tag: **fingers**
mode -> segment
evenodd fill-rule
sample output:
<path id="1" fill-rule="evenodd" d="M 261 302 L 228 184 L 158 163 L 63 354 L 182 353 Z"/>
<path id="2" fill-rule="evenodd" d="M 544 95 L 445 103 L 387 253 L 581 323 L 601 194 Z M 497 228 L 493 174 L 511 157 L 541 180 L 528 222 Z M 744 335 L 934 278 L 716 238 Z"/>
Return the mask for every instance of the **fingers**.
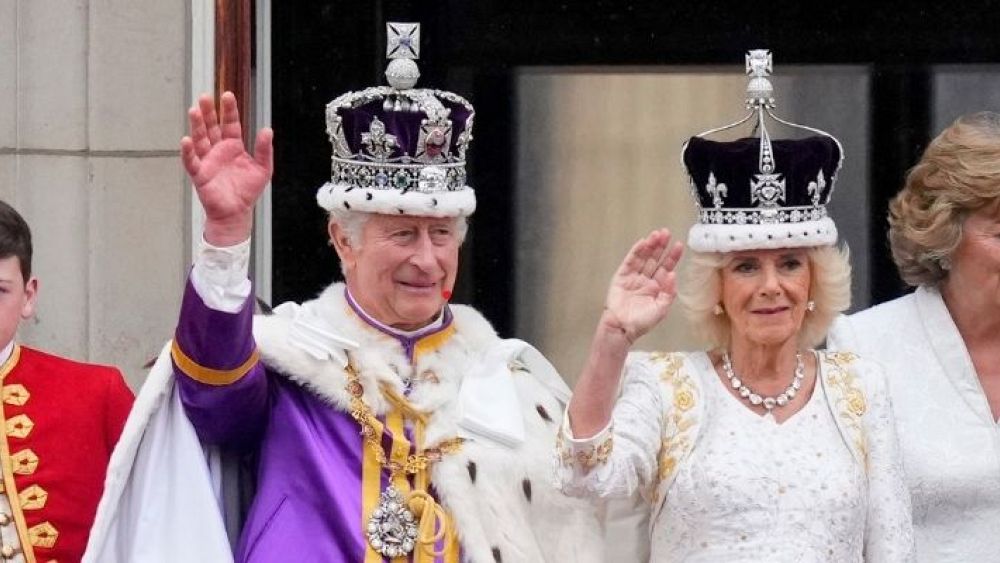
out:
<path id="1" fill-rule="evenodd" d="M 638 274 L 655 279 L 663 273 L 672 272 L 676 267 L 683 253 L 684 246 L 680 241 L 670 245 L 671 235 L 668 229 L 664 228 L 653 231 L 644 238 L 637 241 L 629 251 L 615 275 L 623 275 Z"/>
<path id="2" fill-rule="evenodd" d="M 202 112 L 198 107 L 191 107 L 188 112 L 189 122 L 190 138 L 192 142 L 193 149 L 199 158 L 203 157 L 208 153 L 211 148 L 211 143 L 209 139 Z"/>
<path id="3" fill-rule="evenodd" d="M 669 244 L 671 235 L 668 229 L 664 228 L 652 232 L 646 239 L 651 245 L 651 255 L 649 260 L 645 263 L 641 272 L 648 277 L 653 277 L 660 268 L 669 257 L 670 253 Z"/>
<path id="4" fill-rule="evenodd" d="M 222 133 L 218 124 L 218 120 L 213 97 L 209 94 L 202 94 L 198 100 L 198 105 L 207 133 L 208 139 L 212 145 L 218 142 L 222 139 Z"/>
<path id="5" fill-rule="evenodd" d="M 652 255 L 653 249 L 649 239 L 654 235 L 651 235 L 637 241 L 629 251 L 618 271 L 618 275 L 625 275 L 635 273 L 642 273 L 644 267 Z"/>
<path id="6" fill-rule="evenodd" d="M 242 131 L 239 112 L 236 98 L 233 93 L 226 91 L 221 98 L 221 109 L 222 119 L 220 133 L 222 139 L 242 139 Z"/>
<path id="7" fill-rule="evenodd" d="M 263 127 L 257 134 L 254 149 L 254 160 L 261 166 L 267 170 L 269 174 L 273 174 L 273 130 L 268 127 Z"/>
<path id="8" fill-rule="evenodd" d="M 186 136 L 181 139 L 181 156 L 184 168 L 188 174 L 192 179 L 196 177 L 200 168 L 200 159 L 196 152 L 195 145 L 191 137 Z"/>
<path id="9" fill-rule="evenodd" d="M 669 248 L 665 248 L 660 260 L 659 268 L 667 271 L 671 271 L 675 270 L 683 253 L 684 247 L 683 243 L 676 241 Z"/>
<path id="10" fill-rule="evenodd" d="M 666 272 L 662 274 L 662 279 L 657 280 L 661 287 L 655 298 L 656 306 L 663 308 L 669 308 L 675 299 L 677 294 L 676 283 L 676 272 Z"/>
<path id="11" fill-rule="evenodd" d="M 679 242 L 675 242 L 669 249 L 665 249 L 661 258 L 660 263 L 650 276 L 660 287 L 662 292 L 667 285 L 666 280 L 670 279 L 674 279 L 675 270 L 683 253 L 683 244 Z"/>

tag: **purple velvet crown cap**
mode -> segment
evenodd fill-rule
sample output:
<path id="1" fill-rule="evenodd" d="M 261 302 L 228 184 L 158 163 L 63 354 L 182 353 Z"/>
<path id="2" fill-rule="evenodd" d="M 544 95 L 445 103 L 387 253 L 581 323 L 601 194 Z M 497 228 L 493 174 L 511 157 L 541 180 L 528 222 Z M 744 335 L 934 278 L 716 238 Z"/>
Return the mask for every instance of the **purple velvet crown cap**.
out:
<path id="1" fill-rule="evenodd" d="M 715 185 L 724 184 L 728 192 L 721 199 L 720 209 L 742 209 L 758 207 L 759 203 L 753 200 L 751 187 L 760 173 L 759 160 L 761 139 L 757 138 L 744 138 L 726 143 L 692 136 L 683 155 L 684 164 L 697 191 L 698 206 L 703 209 L 714 209 L 714 194 L 709 191 L 709 176 L 714 176 Z M 840 147 L 831 137 L 813 136 L 802 139 L 784 139 L 771 141 L 775 174 L 781 174 L 785 191 L 779 207 L 793 207 L 812 206 L 817 195 L 816 203 L 823 206 L 829 201 L 836 175 L 841 163 Z"/>
<path id="2" fill-rule="evenodd" d="M 472 105 L 461 96 L 446 91 L 413 87 L 419 77 L 419 70 L 414 60 L 419 56 L 419 24 L 388 23 L 387 28 L 389 65 L 385 74 L 391 86 L 378 86 L 345 93 L 329 103 L 326 108 L 327 132 L 332 145 L 331 180 L 317 191 L 317 203 L 330 212 L 350 211 L 425 216 L 467 216 L 474 212 L 476 204 L 474 191 L 467 184 L 465 165 L 466 152 L 471 142 L 475 112 Z"/>
<path id="3" fill-rule="evenodd" d="M 842 160 L 841 148 L 838 142 L 830 136 L 816 135 L 801 139 L 768 139 L 768 150 L 761 152 L 761 138 L 743 138 L 733 141 L 715 141 L 693 136 L 687 143 L 682 156 L 690 179 L 692 194 L 699 209 L 698 221 L 689 232 L 688 244 L 694 249 L 705 252 L 830 245 L 837 241 L 837 230 L 826 210 Z"/>
<path id="4" fill-rule="evenodd" d="M 343 134 L 350 152 L 339 156 L 346 158 L 367 152 L 362 136 L 370 131 L 374 118 L 384 124 L 386 134 L 395 137 L 396 142 L 387 159 L 401 161 L 407 157 L 417 160 L 418 155 L 428 155 L 422 161 L 431 164 L 439 155 L 441 160 L 459 160 L 460 149 L 459 142 L 464 131 L 472 126 L 471 118 L 474 113 L 471 106 L 436 96 L 437 100 L 446 110 L 448 115 L 441 121 L 429 123 L 428 115 L 423 111 L 397 111 L 384 109 L 384 97 L 357 107 L 341 107 L 334 110 L 342 120 Z M 441 137 L 437 138 L 432 134 L 421 137 L 422 127 L 441 131 Z"/>

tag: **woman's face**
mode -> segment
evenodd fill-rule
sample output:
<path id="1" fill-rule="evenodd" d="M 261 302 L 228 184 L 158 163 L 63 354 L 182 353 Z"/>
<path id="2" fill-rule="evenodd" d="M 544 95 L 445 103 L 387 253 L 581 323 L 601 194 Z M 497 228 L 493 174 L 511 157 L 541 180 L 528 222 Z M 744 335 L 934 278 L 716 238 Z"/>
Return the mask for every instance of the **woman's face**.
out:
<path id="1" fill-rule="evenodd" d="M 736 252 L 732 253 L 721 269 L 722 291 L 722 305 L 730 320 L 733 340 L 744 340 L 757 345 L 779 345 L 797 337 L 805 315 L 810 292 L 811 270 L 807 249 L 773 249 Z"/>
<path id="2" fill-rule="evenodd" d="M 971 305 L 994 311 L 1000 308 L 1000 202 L 971 214 L 964 220 L 961 239 L 951 257 L 951 266 L 946 283 L 952 286 L 951 294 L 960 299 L 972 299 Z"/>

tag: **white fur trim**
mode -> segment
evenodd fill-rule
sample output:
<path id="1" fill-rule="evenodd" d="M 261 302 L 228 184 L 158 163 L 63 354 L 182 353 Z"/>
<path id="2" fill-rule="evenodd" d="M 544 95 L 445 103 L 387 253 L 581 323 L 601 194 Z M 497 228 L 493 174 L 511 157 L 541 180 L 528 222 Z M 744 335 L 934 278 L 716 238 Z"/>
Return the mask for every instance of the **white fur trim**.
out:
<path id="1" fill-rule="evenodd" d="M 827 216 L 819 220 L 794 223 L 764 224 L 734 224 L 722 225 L 697 223 L 690 228 L 688 236 L 688 246 L 693 250 L 701 252 L 729 252 L 745 250 L 824 246 L 836 244 L 838 236 L 837 229 L 833 221 Z"/>
<path id="2" fill-rule="evenodd" d="M 431 475 L 433 485 L 453 517 L 460 533 L 464 559 L 474 563 L 494 563 L 493 549 L 497 549 L 504 563 L 562 562 L 597 563 L 603 560 L 601 529 L 592 505 L 563 495 L 552 485 L 551 464 L 559 416 L 565 407 L 546 382 L 529 371 L 513 370 L 510 374 L 523 421 L 525 440 L 514 447 L 501 447 L 491 441 L 471 439 L 457 452 L 434 464 Z M 344 297 L 344 284 L 333 284 L 314 300 L 302 305 L 326 320 L 331 331 L 360 345 L 350 355 L 365 391 L 364 400 L 378 414 L 384 414 L 390 406 L 378 390 L 378 383 L 387 383 L 402 392 L 402 379 L 433 372 L 437 384 L 415 384 L 408 399 L 419 410 L 431 413 L 426 430 L 426 444 L 457 436 L 461 414 L 458 402 L 460 385 L 488 349 L 502 342 L 484 317 L 469 306 L 451 305 L 455 334 L 435 352 L 423 355 L 411 366 L 396 340 L 370 327 L 352 313 Z M 254 334 L 264 364 L 301 385 L 338 410 L 348 412 L 350 398 L 345 389 L 346 378 L 341 367 L 332 359 L 318 360 L 288 340 L 294 310 L 288 307 L 269 317 L 255 317 Z"/>
<path id="3" fill-rule="evenodd" d="M 476 210 L 475 190 L 467 186 L 460 190 L 426 193 L 413 190 L 405 193 L 394 189 L 368 189 L 356 188 L 352 189 L 346 184 L 325 183 L 317 192 L 317 201 L 320 206 L 329 211 L 341 209 L 392 215 L 402 214 L 416 216 L 439 217 L 469 216 Z"/>

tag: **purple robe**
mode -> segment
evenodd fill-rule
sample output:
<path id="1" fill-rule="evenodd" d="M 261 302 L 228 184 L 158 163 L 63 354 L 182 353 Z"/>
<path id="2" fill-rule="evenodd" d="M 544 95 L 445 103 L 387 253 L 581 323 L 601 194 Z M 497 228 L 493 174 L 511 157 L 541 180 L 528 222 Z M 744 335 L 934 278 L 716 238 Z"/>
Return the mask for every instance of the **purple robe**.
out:
<path id="1" fill-rule="evenodd" d="M 301 385 L 269 369 L 258 359 L 252 331 L 252 295 L 239 313 L 232 314 L 209 309 L 188 282 L 175 338 L 176 348 L 185 358 L 184 362 L 175 361 L 174 368 L 185 410 L 202 442 L 245 450 L 258 449 L 259 457 L 256 495 L 250 508 L 236 552 L 236 562 L 366 562 L 367 541 L 363 531 L 363 468 L 365 449 L 358 424 L 349 413 L 337 409 Z M 387 426 L 381 442 L 388 452 L 395 438 Z M 379 491 L 388 484 L 389 472 L 382 468 Z M 434 561 L 457 561 L 457 552 Z M 449 326 L 451 315 L 446 315 L 440 331 Z M 412 351 L 413 343 L 400 342 L 408 352 Z M 358 315 L 357 323 L 375 331 Z M 412 444 L 412 436 L 398 438 Z"/>

